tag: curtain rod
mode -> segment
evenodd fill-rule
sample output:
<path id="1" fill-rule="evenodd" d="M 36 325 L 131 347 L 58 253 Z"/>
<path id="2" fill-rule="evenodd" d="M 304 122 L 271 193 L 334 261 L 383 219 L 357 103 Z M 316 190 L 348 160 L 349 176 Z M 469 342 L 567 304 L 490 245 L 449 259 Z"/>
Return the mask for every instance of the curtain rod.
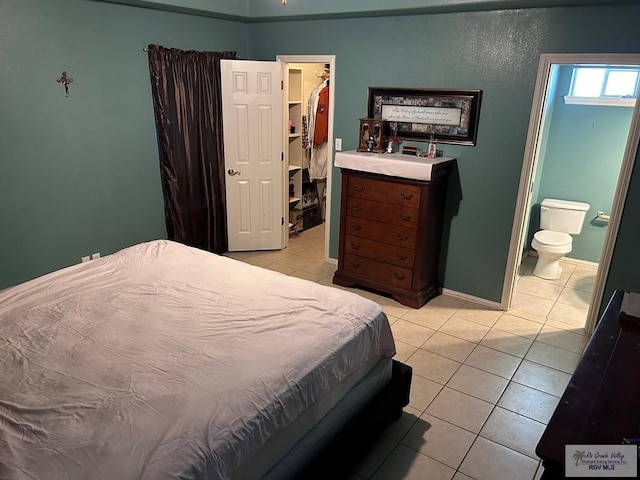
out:
<path id="1" fill-rule="evenodd" d="M 142 51 L 144 52 L 148 52 L 148 48 L 143 48 Z"/>

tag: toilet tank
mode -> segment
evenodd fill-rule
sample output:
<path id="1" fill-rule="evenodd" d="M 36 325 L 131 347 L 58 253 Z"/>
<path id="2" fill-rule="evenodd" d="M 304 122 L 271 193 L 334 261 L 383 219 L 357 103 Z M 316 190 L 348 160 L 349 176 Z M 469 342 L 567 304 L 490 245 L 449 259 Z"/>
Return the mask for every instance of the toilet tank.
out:
<path id="1" fill-rule="evenodd" d="M 586 214 L 590 207 L 588 203 L 570 201 L 555 199 L 544 199 L 541 204 L 540 220 L 540 225 L 542 229 L 568 233 L 571 234 L 577 234 L 581 233 Z"/>

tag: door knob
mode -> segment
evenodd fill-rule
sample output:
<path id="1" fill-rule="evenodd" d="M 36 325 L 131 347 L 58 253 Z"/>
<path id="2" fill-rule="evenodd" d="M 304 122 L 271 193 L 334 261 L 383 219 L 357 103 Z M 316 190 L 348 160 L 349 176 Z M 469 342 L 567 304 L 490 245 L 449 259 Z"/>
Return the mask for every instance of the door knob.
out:
<path id="1" fill-rule="evenodd" d="M 229 176 L 241 175 L 241 171 L 236 171 L 232 169 L 229 169 L 228 172 Z"/>

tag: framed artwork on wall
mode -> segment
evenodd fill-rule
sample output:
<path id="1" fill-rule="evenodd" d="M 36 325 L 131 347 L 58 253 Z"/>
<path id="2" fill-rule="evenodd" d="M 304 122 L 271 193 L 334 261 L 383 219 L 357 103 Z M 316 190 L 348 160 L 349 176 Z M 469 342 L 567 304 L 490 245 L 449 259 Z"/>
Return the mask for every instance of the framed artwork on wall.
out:
<path id="1" fill-rule="evenodd" d="M 368 117 L 389 122 L 397 122 L 398 127 L 397 138 L 418 141 L 428 141 L 432 138 L 435 142 L 442 143 L 472 146 L 476 145 L 482 90 L 454 90 L 369 87 L 368 96 Z"/>

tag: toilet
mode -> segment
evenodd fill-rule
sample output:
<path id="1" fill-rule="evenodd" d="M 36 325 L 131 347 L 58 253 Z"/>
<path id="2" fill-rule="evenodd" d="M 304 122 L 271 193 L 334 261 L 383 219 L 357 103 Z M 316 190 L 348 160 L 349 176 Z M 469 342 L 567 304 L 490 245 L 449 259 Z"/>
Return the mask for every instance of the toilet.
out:
<path id="1" fill-rule="evenodd" d="M 538 277 L 545 279 L 554 280 L 560 277 L 562 270 L 560 263 L 560 259 L 572 250 L 572 236 L 581 233 L 585 218 L 590 205 L 586 203 L 554 199 L 544 199 L 541 204 L 540 219 L 541 230 L 535 233 L 531 245 L 538 253 L 538 259 L 533 274 Z"/>

